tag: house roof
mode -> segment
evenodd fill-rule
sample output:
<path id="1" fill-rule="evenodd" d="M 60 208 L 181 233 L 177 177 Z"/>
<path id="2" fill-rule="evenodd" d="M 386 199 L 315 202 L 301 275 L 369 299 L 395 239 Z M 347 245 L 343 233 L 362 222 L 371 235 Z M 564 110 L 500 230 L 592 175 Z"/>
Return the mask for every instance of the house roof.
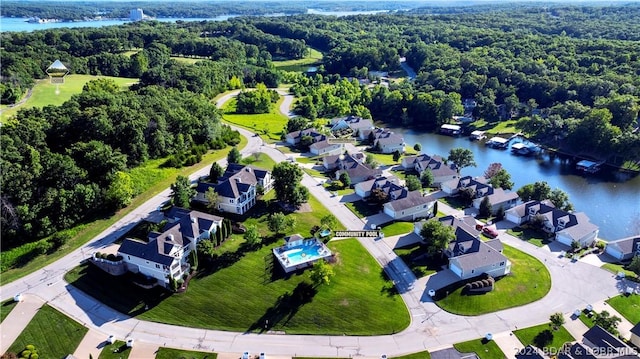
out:
<path id="1" fill-rule="evenodd" d="M 633 236 L 613 241 L 607 242 L 607 246 L 610 246 L 619 250 L 621 253 L 626 254 L 635 252 L 637 247 L 640 242 L 640 236 Z"/>
<path id="2" fill-rule="evenodd" d="M 635 335 L 640 336 L 640 323 L 639 321 L 636 325 L 631 328 L 630 332 Z"/>
<path id="3" fill-rule="evenodd" d="M 298 131 L 294 131 L 287 134 L 286 137 L 293 138 L 295 139 L 300 138 L 304 136 L 309 136 L 313 137 L 324 136 L 323 134 L 319 132 L 314 128 L 309 128 L 302 130 Z"/>
<path id="4" fill-rule="evenodd" d="M 493 188 L 493 193 L 488 196 L 489 197 L 489 201 L 492 205 L 496 205 L 502 203 L 508 202 L 519 198 L 517 192 L 507 191 L 506 191 L 501 188 L 495 188 L 494 190 Z"/>
<path id="5" fill-rule="evenodd" d="M 339 144 L 331 143 L 326 139 L 319 141 L 314 143 L 309 146 L 309 148 L 318 149 L 318 150 L 330 147 L 337 147 L 335 148 L 342 146 Z"/>
<path id="6" fill-rule="evenodd" d="M 486 183 L 486 179 L 482 176 L 478 177 L 464 176 L 465 177 L 456 178 L 449 181 L 444 182 L 443 185 L 453 188 L 459 189 L 466 188 L 472 188 L 478 193 L 483 193 L 483 195 L 489 195 L 493 193 L 493 188 Z"/>
<path id="7" fill-rule="evenodd" d="M 441 156 L 435 155 L 431 156 L 424 154 L 421 155 L 404 157 L 408 163 L 413 163 L 416 170 L 421 171 L 428 169 L 437 177 L 455 175 L 457 174 L 457 167 L 453 164 L 449 165 L 445 164 Z"/>
<path id="8" fill-rule="evenodd" d="M 516 215 L 520 218 L 525 217 L 528 213 L 530 207 L 536 207 L 540 208 L 542 206 L 550 207 L 554 207 L 552 203 L 548 200 L 540 201 L 532 200 L 519 205 L 507 210 L 507 214 L 508 213 Z"/>
<path id="9" fill-rule="evenodd" d="M 478 238 L 475 238 L 472 245 L 466 253 L 452 256 L 449 260 L 455 260 L 460 268 L 465 272 L 492 264 L 503 262 L 508 260 L 503 254 Z"/>
<path id="10" fill-rule="evenodd" d="M 230 164 L 223 175 L 215 186 L 215 191 L 221 196 L 229 198 L 238 198 L 242 193 L 246 192 L 265 178 L 268 173 L 267 170 L 251 166 L 247 166 L 235 164 Z M 199 184 L 196 190 L 200 193 L 206 192 L 207 186 Z"/>
<path id="11" fill-rule="evenodd" d="M 427 196 L 423 196 L 419 190 L 415 191 L 407 192 L 406 196 L 400 199 L 390 201 L 383 205 L 389 207 L 395 211 L 400 211 L 437 201 L 435 197 L 431 195 Z"/>
<path id="12" fill-rule="evenodd" d="M 472 217 L 470 216 L 456 217 L 452 215 L 448 215 L 437 219 L 443 224 L 451 226 L 455 229 L 462 227 L 466 231 L 474 236 L 480 235 L 480 231 L 476 229 L 476 225 L 477 221 Z"/>
<path id="13" fill-rule="evenodd" d="M 384 190 L 384 188 L 390 188 L 394 186 L 401 188 L 399 184 L 399 179 L 394 176 L 382 176 L 384 177 L 379 177 L 366 181 L 356 184 L 356 187 L 366 192 L 370 191 L 375 188 L 380 188 Z"/>
<path id="14" fill-rule="evenodd" d="M 567 217 L 571 218 L 572 217 L 576 219 L 576 222 L 570 226 L 566 225 L 564 229 L 557 232 L 559 233 L 565 234 L 575 240 L 578 240 L 582 238 L 586 235 L 593 232 L 598 230 L 598 226 L 590 222 L 586 214 L 580 212 L 574 215 L 572 214 Z M 573 223 L 572 221 L 569 223 Z"/>
<path id="15" fill-rule="evenodd" d="M 569 348 L 568 352 L 559 353 L 558 359 L 598 359 L 592 354 L 591 354 L 589 349 L 580 343 L 575 343 Z"/>
<path id="16" fill-rule="evenodd" d="M 624 351 L 630 347 L 615 336 L 607 331 L 599 325 L 596 325 L 583 334 L 583 338 L 591 343 L 596 348 L 601 352 L 605 351 L 612 354 L 617 353 L 623 354 Z"/>
<path id="17" fill-rule="evenodd" d="M 161 254 L 156 250 L 157 246 L 156 240 L 146 243 L 127 238 L 123 241 L 118 250 L 118 252 L 124 255 L 129 255 L 144 259 L 152 262 L 164 265 L 170 265 L 175 258 L 167 255 Z"/>
<path id="18" fill-rule="evenodd" d="M 361 163 L 357 162 L 352 162 L 354 163 L 345 164 L 345 167 L 336 171 L 336 179 L 344 172 L 348 173 L 349 177 L 353 180 L 356 178 L 372 178 L 380 176 L 382 174 L 382 170 L 378 169 L 372 169 L 365 165 Z"/>
<path id="19" fill-rule="evenodd" d="M 290 242 L 299 241 L 297 240 L 302 240 L 306 237 L 304 237 L 299 234 L 295 234 L 288 236 L 284 238 L 285 242 L 289 243 Z"/>
<path id="20" fill-rule="evenodd" d="M 393 145 L 401 144 L 405 143 L 403 137 L 392 132 L 384 131 L 377 135 L 377 139 L 376 142 L 381 144 L 382 145 Z"/>

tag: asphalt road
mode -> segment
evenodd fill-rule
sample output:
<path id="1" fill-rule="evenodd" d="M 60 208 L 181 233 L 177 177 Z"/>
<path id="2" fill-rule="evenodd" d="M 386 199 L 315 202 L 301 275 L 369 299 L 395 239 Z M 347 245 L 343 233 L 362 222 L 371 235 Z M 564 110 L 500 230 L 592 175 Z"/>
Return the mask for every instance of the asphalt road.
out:
<path id="1" fill-rule="evenodd" d="M 137 341 L 188 349 L 224 352 L 263 351 L 273 355 L 334 357 L 363 356 L 377 357 L 383 353 L 394 356 L 425 350 L 431 350 L 459 342 L 482 337 L 488 332 L 497 333 L 547 322 L 550 314 L 557 312 L 569 313 L 584 306 L 618 294 L 623 287 L 611 274 L 596 267 L 580 262 L 573 263 L 554 252 L 525 243 L 504 233 L 500 237 L 504 242 L 532 255 L 545 263 L 552 276 L 552 291 L 542 300 L 520 307 L 475 317 L 456 316 L 442 310 L 433 303 L 426 293 L 432 282 L 423 278 L 418 280 L 384 241 L 361 238 L 360 242 L 380 264 L 395 282 L 412 317 L 410 326 L 397 334 L 382 336 L 333 336 L 252 334 L 196 329 L 143 321 L 123 315 L 104 305 L 69 285 L 63 279 L 64 273 L 80 264 L 83 258 L 113 242 L 117 235 L 154 211 L 169 198 L 170 190 L 169 188 L 137 208 L 82 247 L 54 263 L 21 279 L 0 287 L 0 300 L 6 300 L 19 292 L 40 297 L 50 305 L 107 337 L 112 334 L 120 339 L 132 337 Z M 357 230 L 364 229 L 364 223 L 319 184 L 317 180 L 305 174 L 302 182 L 318 200 L 330 210 L 346 228 Z M 234 128 L 249 140 L 242 152 L 244 156 L 256 152 L 266 153 L 277 162 L 286 161 L 286 156 L 248 131 L 241 128 Z M 208 167 L 189 176 L 193 180 L 208 174 Z M 286 114 L 293 98 L 288 95 L 281 110 Z M 218 106 L 236 94 L 237 92 L 220 97 Z M 226 166 L 226 161 L 221 159 L 220 164 Z"/>

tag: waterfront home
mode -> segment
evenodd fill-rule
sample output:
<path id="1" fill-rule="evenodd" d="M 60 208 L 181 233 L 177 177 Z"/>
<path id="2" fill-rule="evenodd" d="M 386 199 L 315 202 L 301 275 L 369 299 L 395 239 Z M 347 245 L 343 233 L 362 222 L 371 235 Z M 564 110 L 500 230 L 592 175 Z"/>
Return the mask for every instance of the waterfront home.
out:
<path id="1" fill-rule="evenodd" d="M 571 247 L 573 242 L 577 242 L 582 247 L 586 247 L 594 243 L 597 237 L 599 230 L 598 226 L 592 224 L 586 214 L 582 213 L 572 213 L 555 208 L 549 200 L 541 201 L 534 200 L 521 204 L 510 209 L 505 212 L 505 219 L 518 225 L 524 223 L 529 222 L 535 219 L 543 231 L 554 236 L 556 241 Z"/>
<path id="2" fill-rule="evenodd" d="M 404 189 L 400 184 L 399 179 L 394 176 L 388 176 L 384 177 L 378 177 L 367 181 L 361 182 L 355 185 L 355 193 L 359 196 L 363 198 L 370 196 L 373 189 L 379 189 L 383 191 L 388 194 L 395 191 Z"/>
<path id="3" fill-rule="evenodd" d="M 169 275 L 177 280 L 182 278 L 184 274 L 189 274 L 191 266 L 188 262 L 189 253 L 196 248 L 197 244 L 200 240 L 210 238 L 220 227 L 224 218 L 200 212 L 181 209 L 171 213 L 169 221 L 160 232 L 149 232 L 147 243 L 137 240 L 128 238 L 123 241 L 118 250 L 118 255 L 122 256 L 128 271 L 135 273 L 140 273 L 148 277 L 156 279 L 158 284 L 169 288 Z"/>
<path id="4" fill-rule="evenodd" d="M 325 135 L 319 132 L 314 128 L 310 128 L 303 130 L 299 131 L 295 131 L 287 134 L 285 137 L 286 142 L 291 145 L 295 145 L 299 143 L 302 137 L 308 136 L 312 137 L 314 143 L 322 140 L 327 139 Z"/>
<path id="5" fill-rule="evenodd" d="M 349 129 L 355 134 L 359 134 L 359 131 L 364 130 L 370 130 L 374 129 L 373 122 L 369 119 L 364 119 L 360 117 L 354 116 L 349 116 L 347 117 L 339 118 L 331 120 L 332 127 L 331 128 L 331 132 L 340 132 Z"/>
<path id="6" fill-rule="evenodd" d="M 491 213 L 495 214 L 501 209 L 506 210 L 512 208 L 521 202 L 517 192 L 513 191 L 506 191 L 501 188 L 491 188 L 485 196 L 480 197 L 473 200 L 472 204 L 474 208 L 479 209 L 481 204 L 485 197 L 488 197 L 489 201 L 491 205 Z"/>
<path id="7" fill-rule="evenodd" d="M 247 166 L 236 164 L 230 164 L 223 175 L 216 184 L 203 182 L 198 183 L 194 200 L 207 205 L 208 201 L 205 194 L 209 188 L 213 188 L 218 195 L 216 208 L 221 211 L 243 215 L 255 205 L 258 192 L 258 187 L 262 188 L 264 194 L 273 188 L 273 179 L 270 172 L 267 170 L 252 166 Z"/>
<path id="8" fill-rule="evenodd" d="M 405 191 L 398 194 L 393 194 L 390 196 L 391 200 L 383 205 L 383 212 L 396 220 L 409 220 L 413 221 L 419 218 L 426 218 L 432 216 L 433 207 L 437 199 L 437 198 L 431 195 L 427 196 L 422 195 L 421 191 Z"/>
<path id="9" fill-rule="evenodd" d="M 434 180 L 433 185 L 436 186 L 440 186 L 443 182 L 450 181 L 458 177 L 457 167 L 453 164 L 446 164 L 442 157 L 436 155 L 432 156 L 421 154 L 423 155 L 411 156 L 406 156 L 402 159 L 401 166 L 406 170 L 414 169 L 420 176 L 424 170 L 430 170 L 433 175 Z"/>
<path id="10" fill-rule="evenodd" d="M 404 154 L 405 143 L 403 137 L 392 132 L 384 131 L 378 134 L 374 142 L 374 147 L 380 150 L 380 152 L 389 154 L 397 151 Z"/>
<path id="11" fill-rule="evenodd" d="M 441 188 L 443 192 L 451 196 L 459 193 L 463 189 L 469 188 L 474 190 L 475 194 L 475 198 L 480 198 L 486 195 L 493 193 L 493 188 L 486 182 L 486 178 L 481 176 L 477 177 L 465 176 L 463 177 L 455 178 L 451 180 L 441 183 Z"/>
<path id="12" fill-rule="evenodd" d="M 351 164 L 356 163 L 363 163 L 366 159 L 365 153 L 357 152 L 355 153 L 338 154 L 328 155 L 323 157 L 323 167 L 327 170 L 332 170 L 338 168 L 343 163 Z"/>
<path id="13" fill-rule="evenodd" d="M 605 253 L 609 254 L 614 258 L 621 262 L 631 260 L 635 256 L 640 256 L 640 234 L 635 236 L 629 237 L 613 241 L 607 242 L 605 249 Z"/>
<path id="14" fill-rule="evenodd" d="M 358 131 L 357 138 L 362 141 L 368 140 L 372 135 L 374 139 L 379 135 L 385 132 L 387 130 L 379 128 L 375 128 L 373 129 L 361 129 Z"/>

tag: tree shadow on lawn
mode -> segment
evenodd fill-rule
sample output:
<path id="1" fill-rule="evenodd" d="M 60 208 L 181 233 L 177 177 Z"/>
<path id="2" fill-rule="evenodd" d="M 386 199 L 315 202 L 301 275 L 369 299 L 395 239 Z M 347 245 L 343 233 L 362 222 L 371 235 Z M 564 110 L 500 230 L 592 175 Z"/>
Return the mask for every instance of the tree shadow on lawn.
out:
<path id="1" fill-rule="evenodd" d="M 380 292 L 388 297 L 392 297 L 399 294 L 399 291 L 384 269 L 383 267 L 380 271 L 380 276 L 385 282 L 385 283 L 381 289 Z"/>
<path id="2" fill-rule="evenodd" d="M 272 330 L 272 328 L 279 325 L 284 326 L 293 318 L 302 306 L 311 302 L 317 293 L 317 289 L 312 285 L 306 282 L 300 282 L 292 292 L 288 292 L 282 295 L 276 300 L 275 304 L 271 307 L 255 322 L 247 329 L 246 333 L 253 332 L 263 333 Z"/>

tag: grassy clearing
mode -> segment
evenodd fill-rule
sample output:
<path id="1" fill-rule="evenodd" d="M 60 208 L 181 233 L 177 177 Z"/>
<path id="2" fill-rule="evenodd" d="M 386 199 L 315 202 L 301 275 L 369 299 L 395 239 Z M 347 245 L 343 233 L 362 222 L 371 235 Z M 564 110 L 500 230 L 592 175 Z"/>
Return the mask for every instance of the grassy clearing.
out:
<path id="1" fill-rule="evenodd" d="M 416 276 L 418 278 L 433 274 L 439 270 L 445 265 L 447 264 L 447 260 L 439 255 L 431 256 L 427 251 L 427 247 L 419 243 L 415 243 L 415 244 L 405 247 L 394 249 L 394 252 L 403 260 Z"/>
<path id="2" fill-rule="evenodd" d="M 123 341 L 116 340 L 113 344 L 109 344 L 105 345 L 99 355 L 98 359 L 126 359 L 130 356 L 131 348 L 127 347 L 125 342 Z"/>
<path id="3" fill-rule="evenodd" d="M 5 319 L 14 308 L 17 304 L 13 299 L 2 302 L 0 305 L 0 324 Z"/>
<path id="4" fill-rule="evenodd" d="M 413 223 L 409 222 L 393 222 L 382 227 L 382 230 L 385 236 L 386 237 L 405 234 L 412 232 L 414 228 Z"/>
<path id="5" fill-rule="evenodd" d="M 40 357 L 45 358 L 62 358 L 69 354 L 74 352 L 87 332 L 88 329 L 59 312 L 48 305 L 44 305 L 35 315 L 31 321 L 8 350 L 9 352 L 20 353 L 28 345 L 35 345 Z"/>
<path id="6" fill-rule="evenodd" d="M 561 326 L 555 331 L 551 323 L 547 323 L 528 328 L 517 330 L 513 332 L 516 336 L 525 346 L 529 345 L 533 345 L 539 348 L 557 349 L 554 352 L 561 348 L 564 343 L 573 341 L 575 340 L 567 330 Z"/>
<path id="7" fill-rule="evenodd" d="M 479 120 L 474 122 L 470 127 L 470 130 L 480 130 L 485 131 L 487 135 L 501 135 L 514 134 L 518 132 L 515 126 L 518 120 L 511 120 L 499 122 L 488 122 L 485 120 Z"/>
<path id="8" fill-rule="evenodd" d="M 402 157 L 397 161 L 393 161 L 393 154 L 387 154 L 379 153 L 367 152 L 366 151 L 367 155 L 371 155 L 380 165 L 389 165 L 393 166 L 398 165 L 402 162 Z M 409 152 L 405 152 L 405 156 L 408 155 L 415 155 L 415 153 Z"/>
<path id="9" fill-rule="evenodd" d="M 429 352 L 427 351 L 423 351 L 415 353 L 414 353 L 402 356 L 394 357 L 391 358 L 395 359 L 430 359 L 431 357 Z"/>
<path id="10" fill-rule="evenodd" d="M 136 190 L 140 194 L 133 199 L 130 205 L 110 217 L 97 220 L 88 224 L 83 224 L 65 231 L 69 233 L 70 238 L 65 244 L 54 252 L 35 256 L 29 256 L 30 260 L 26 262 L 17 261 L 14 265 L 5 267 L 10 269 L 2 270 L 2 283 L 5 284 L 27 275 L 52 263 L 78 248 L 118 221 L 133 210 L 167 188 L 174 182 L 177 175 L 187 175 L 202 168 L 210 166 L 214 162 L 226 157 L 231 147 L 224 149 L 210 152 L 204 156 L 202 161 L 198 164 L 180 169 L 160 167 L 166 159 L 153 160 L 129 171 Z M 17 259 L 31 252 L 33 244 L 27 244 L 2 253 L 4 265 L 9 258 Z M 238 148 L 242 148 L 247 144 L 247 139 L 241 136 Z M 46 241 L 46 238 L 41 240 Z"/>
<path id="11" fill-rule="evenodd" d="M 326 174 L 315 169 L 314 169 L 303 167 L 302 170 L 309 175 L 313 177 L 322 178 L 329 178 Z"/>
<path id="12" fill-rule="evenodd" d="M 266 114 L 236 114 L 236 99 L 234 98 L 228 101 L 223 108 L 223 118 L 225 121 L 258 133 L 259 133 L 267 143 L 274 143 L 279 141 L 288 121 L 287 117 L 279 112 L 279 107 L 283 100 L 283 96 L 272 108 L 270 112 Z"/>
<path id="13" fill-rule="evenodd" d="M 274 160 L 269 156 L 265 154 L 261 153 L 257 153 L 248 157 L 246 157 L 241 160 L 242 164 L 249 165 L 265 169 L 272 170 L 275 164 L 276 164 Z"/>
<path id="14" fill-rule="evenodd" d="M 355 214 L 360 218 L 362 218 L 373 215 L 379 213 L 379 207 L 375 205 L 370 205 L 362 200 L 357 201 L 348 203 L 345 203 L 346 207 L 348 208 Z"/>
<path id="15" fill-rule="evenodd" d="M 174 359 L 178 358 L 193 359 L 216 359 L 218 354 L 212 353 L 193 351 L 184 350 L 169 348 L 159 348 L 159 349 L 154 359 Z"/>
<path id="16" fill-rule="evenodd" d="M 633 324 L 634 323 L 640 323 L 640 295 L 620 295 L 607 300 L 606 302 L 617 311 L 626 319 Z"/>
<path id="17" fill-rule="evenodd" d="M 634 272 L 629 270 L 625 268 L 625 266 L 621 264 L 611 263 L 606 263 L 600 268 L 602 268 L 614 274 L 621 272 L 625 273 L 625 277 L 628 278 L 637 278 L 637 276 Z"/>
<path id="18" fill-rule="evenodd" d="M 289 334 L 354 335 L 369 335 L 390 334 L 404 329 L 409 323 L 409 316 L 402 300 L 396 293 L 392 282 L 384 278 L 382 270 L 355 238 L 328 243 L 330 249 L 337 254 L 337 263 L 333 265 L 335 275 L 330 284 L 316 288 L 306 285 L 309 281 L 307 272 L 285 276 L 281 274 L 277 263 L 271 263 L 271 249 L 282 244 L 280 239 L 253 251 L 236 239 L 229 244 L 238 250 L 221 254 L 216 264 L 203 271 L 191 281 L 187 292 L 163 298 L 155 297 L 159 293 L 149 293 L 143 300 L 151 308 L 145 312 L 138 293 L 123 280 L 110 278 L 99 270 L 83 266 L 75 269 L 65 277 L 69 282 L 118 310 L 124 310 L 140 319 L 192 327 L 236 331 L 262 332 L 268 319 L 267 330 L 284 331 Z M 297 231 L 304 234 L 303 227 L 310 226 L 299 218 Z M 129 300 L 132 304 L 126 305 L 125 300 Z"/>
<path id="19" fill-rule="evenodd" d="M 302 72 L 306 71 L 308 67 L 321 64 L 323 58 L 323 54 L 319 51 L 310 47 L 308 55 L 301 59 L 290 60 L 274 61 L 272 62 L 276 68 L 285 71 L 295 71 Z"/>
<path id="20" fill-rule="evenodd" d="M 455 349 L 462 353 L 476 353 L 480 359 L 487 359 L 506 358 L 502 351 L 494 341 L 487 341 L 483 339 L 476 339 L 470 341 L 459 343 L 453 345 Z"/>
<path id="21" fill-rule="evenodd" d="M 503 254 L 512 262 L 511 273 L 496 281 L 494 291 L 479 295 L 462 295 L 462 287 L 456 289 L 444 298 L 435 302 L 443 309 L 454 314 L 465 315 L 480 315 L 527 304 L 542 298 L 549 292 L 551 285 L 550 275 L 545 266 L 538 259 L 505 244 Z"/>
<path id="22" fill-rule="evenodd" d="M 206 61 L 209 59 L 205 58 L 197 58 L 178 56 L 171 56 L 171 60 L 172 59 L 178 62 L 188 64 L 194 64 L 201 61 Z"/>
<path id="23" fill-rule="evenodd" d="M 527 226 L 524 227 L 518 226 L 512 229 L 508 229 L 506 232 L 524 241 L 526 241 L 538 247 L 542 247 L 547 244 L 548 244 L 552 241 L 546 239 L 542 232 L 532 229 Z"/>
<path id="24" fill-rule="evenodd" d="M 14 115 L 20 108 L 43 107 L 49 105 L 60 105 L 71 98 L 72 95 L 80 93 L 84 85 L 91 80 L 102 78 L 110 79 L 114 81 L 122 88 L 126 88 L 132 84 L 137 83 L 139 79 L 130 78 L 102 76 L 82 75 L 68 75 L 65 79 L 65 84 L 51 84 L 49 80 L 40 80 L 34 85 L 31 97 L 25 101 L 22 105 L 10 108 L 6 108 L 2 113 L 0 118 L 3 122 Z M 60 93 L 56 95 L 56 87 Z"/>

